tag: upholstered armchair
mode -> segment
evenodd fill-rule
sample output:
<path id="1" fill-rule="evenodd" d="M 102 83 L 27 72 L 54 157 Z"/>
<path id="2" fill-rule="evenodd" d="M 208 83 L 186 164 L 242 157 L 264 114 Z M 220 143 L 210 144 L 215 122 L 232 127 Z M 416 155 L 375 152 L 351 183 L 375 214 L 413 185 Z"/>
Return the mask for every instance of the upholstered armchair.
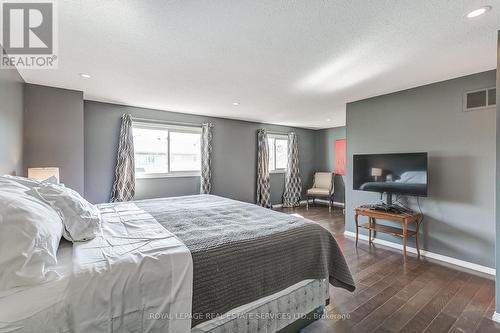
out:
<path id="1" fill-rule="evenodd" d="M 314 205 L 314 198 L 320 198 L 328 200 L 328 206 L 330 212 L 333 203 L 334 185 L 334 173 L 326 172 L 315 172 L 313 182 L 313 187 L 307 190 L 306 195 L 307 202 L 306 207 L 308 210 L 309 206 L 309 201 L 311 197 L 313 200 Z"/>

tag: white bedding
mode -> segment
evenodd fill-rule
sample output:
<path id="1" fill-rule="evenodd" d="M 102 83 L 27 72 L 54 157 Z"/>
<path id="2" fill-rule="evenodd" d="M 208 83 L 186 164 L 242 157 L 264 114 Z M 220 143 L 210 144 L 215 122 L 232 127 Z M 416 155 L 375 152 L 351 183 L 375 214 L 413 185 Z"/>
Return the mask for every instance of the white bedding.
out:
<path id="1" fill-rule="evenodd" d="M 13 332 L 35 331 L 84 332 L 118 332 L 129 331 L 152 332 L 190 332 L 191 321 L 178 315 L 190 313 L 192 294 L 192 265 L 191 254 L 182 242 L 156 222 L 150 215 L 140 210 L 132 202 L 116 205 L 100 205 L 103 220 L 101 234 L 89 242 L 61 245 L 58 254 L 58 270 L 61 276 L 59 280 L 21 290 L 14 294 L 0 299 L 0 331 Z M 169 320 L 156 320 L 156 315 L 169 316 Z"/>
<path id="2" fill-rule="evenodd" d="M 59 274 L 60 279 L 32 287 L 20 289 L 15 293 L 8 296 L 0 298 L 0 332 L 32 332 L 39 331 L 42 326 L 45 332 L 56 331 L 63 331 L 67 328 L 67 323 L 64 312 L 64 294 L 67 287 L 72 268 L 72 244 L 69 242 L 62 241 L 57 254 L 58 264 L 53 270 Z"/>

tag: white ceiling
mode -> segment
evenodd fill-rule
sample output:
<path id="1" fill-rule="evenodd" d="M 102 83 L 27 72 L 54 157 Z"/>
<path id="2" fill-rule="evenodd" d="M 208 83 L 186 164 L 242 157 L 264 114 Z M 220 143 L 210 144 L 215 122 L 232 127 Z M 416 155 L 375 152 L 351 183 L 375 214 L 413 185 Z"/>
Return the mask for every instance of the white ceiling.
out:
<path id="1" fill-rule="evenodd" d="M 280 0 L 156 1 L 136 0 L 106 1 L 100 0 L 58 1 L 59 23 L 59 70 L 21 70 L 21 74 L 26 82 L 85 91 L 85 99 L 173 111 L 314 128 L 341 126 L 345 124 L 345 103 L 373 96 L 460 76 L 496 68 L 497 31 L 500 27 L 500 0 L 481 1 L 449 0 L 306 0 L 298 1 Z M 464 13 L 486 4 L 493 6 L 493 11 L 475 19 L 464 19 Z M 84 80 L 78 73 L 89 73 L 93 78 Z"/>

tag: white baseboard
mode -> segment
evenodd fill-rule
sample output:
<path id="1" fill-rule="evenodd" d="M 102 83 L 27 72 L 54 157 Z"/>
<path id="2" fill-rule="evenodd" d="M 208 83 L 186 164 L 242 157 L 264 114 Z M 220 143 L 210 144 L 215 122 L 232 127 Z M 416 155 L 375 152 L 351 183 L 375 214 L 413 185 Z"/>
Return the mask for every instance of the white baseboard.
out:
<path id="1" fill-rule="evenodd" d="M 500 323 L 500 314 L 496 312 L 494 312 L 492 316 L 492 320 L 498 323 Z"/>
<path id="2" fill-rule="evenodd" d="M 334 206 L 343 207 L 346 205 L 344 203 L 336 202 L 334 200 L 333 204 Z M 277 208 L 281 208 L 284 206 L 281 204 L 274 204 L 276 205 L 272 205 L 272 207 L 273 209 Z M 328 200 L 318 199 L 315 200 L 322 203 L 328 204 Z M 305 205 L 307 204 L 307 200 L 301 200 L 300 203 L 300 205 Z"/>
<path id="3" fill-rule="evenodd" d="M 333 204 L 334 206 L 343 207 L 346 205 L 343 203 L 334 201 Z M 329 201 L 324 199 L 316 199 L 314 200 L 321 203 L 328 204 L 329 202 Z M 304 200 L 304 203 L 306 203 L 306 200 Z"/>
<path id="4" fill-rule="evenodd" d="M 273 210 L 274 209 L 277 208 L 281 208 L 284 206 L 281 204 L 275 204 L 277 205 L 272 205 Z M 298 203 L 301 205 L 305 205 L 306 204 L 306 200 L 302 200 Z"/>
<path id="5" fill-rule="evenodd" d="M 430 258 L 448 263 L 476 271 L 484 273 L 495 276 L 496 272 L 495 268 L 488 267 L 454 258 L 431 252 L 424 250 L 420 250 L 421 256 Z M 400 250 L 403 250 L 403 245 L 384 240 L 374 238 L 372 243 L 374 243 Z M 344 231 L 344 235 L 348 237 L 355 238 L 356 236 L 355 232 Z M 369 237 L 363 234 L 359 234 L 359 239 L 369 242 Z M 417 254 L 416 248 L 407 246 L 406 248 L 408 252 Z M 500 323 L 500 314 L 498 314 L 499 318 Z"/>

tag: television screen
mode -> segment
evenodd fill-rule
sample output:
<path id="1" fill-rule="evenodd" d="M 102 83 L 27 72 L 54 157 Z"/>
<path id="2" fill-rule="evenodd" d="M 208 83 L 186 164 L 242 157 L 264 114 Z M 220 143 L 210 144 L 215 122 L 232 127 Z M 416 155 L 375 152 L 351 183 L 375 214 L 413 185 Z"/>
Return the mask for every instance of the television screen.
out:
<path id="1" fill-rule="evenodd" d="M 355 154 L 353 157 L 353 189 L 356 190 L 409 195 L 416 196 L 427 196 L 427 153 L 394 153 L 392 154 Z"/>

